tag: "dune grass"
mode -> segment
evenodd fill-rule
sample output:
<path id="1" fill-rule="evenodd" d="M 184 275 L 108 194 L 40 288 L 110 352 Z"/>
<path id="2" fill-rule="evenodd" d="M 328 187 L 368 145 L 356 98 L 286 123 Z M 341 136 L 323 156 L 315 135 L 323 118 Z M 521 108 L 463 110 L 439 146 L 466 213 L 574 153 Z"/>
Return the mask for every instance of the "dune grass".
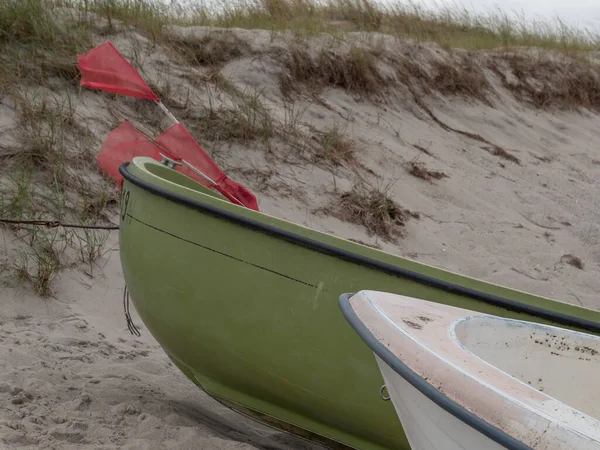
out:
<path id="1" fill-rule="evenodd" d="M 96 143 L 87 129 L 77 121 L 73 93 L 77 81 L 76 56 L 92 47 L 93 27 L 76 11 L 62 12 L 48 2 L 37 0 L 0 0 L 0 99 L 7 124 L 0 130 L 0 218 L 26 221 L 73 222 L 83 224 L 108 222 L 105 210 L 116 205 L 113 192 L 97 178 L 90 179 L 86 171 L 94 162 L 91 150 Z M 15 280 L 28 283 L 41 296 L 52 296 L 52 282 L 61 270 L 77 262 L 92 264 L 99 256 L 108 234 L 103 230 L 69 230 L 58 227 L 10 224 L 1 226 L 12 231 L 11 246 L 2 248 L 0 253 L 6 253 L 7 263 L 0 264 L 3 281 Z"/>
<path id="2" fill-rule="evenodd" d="M 186 25 L 202 25 L 229 28 L 233 27 L 279 31 L 285 30 L 305 34 L 374 31 L 415 40 L 436 42 L 445 48 L 485 49 L 524 46 L 568 51 L 579 50 L 594 50 L 600 40 L 596 33 L 568 26 L 559 20 L 532 21 L 516 14 L 510 15 L 499 10 L 486 14 L 476 14 L 465 8 L 448 6 L 426 9 L 411 1 L 393 0 L 384 4 L 367 0 L 238 0 L 208 5 L 204 3 L 186 5 L 179 0 L 164 2 L 157 0 L 64 0 L 60 3 L 95 12 L 113 22 L 119 20 L 144 30 L 157 39 L 167 24 Z"/>
<path id="3" fill-rule="evenodd" d="M 90 153 L 84 130 L 76 123 L 74 107 L 68 95 L 51 96 L 46 92 L 37 94 L 34 90 L 16 89 L 10 93 L 15 107 L 15 124 L 8 130 L 19 137 L 18 142 L 0 146 L 0 160 L 3 164 L 0 174 L 0 218 L 25 221 L 66 222 L 86 225 L 111 223 L 106 212 L 116 208 L 116 192 L 92 172 L 88 172 L 95 160 Z M 60 271 L 77 263 L 92 264 L 102 256 L 109 232 L 105 230 L 69 229 L 51 226 L 39 226 L 26 223 L 5 225 L 13 232 L 15 246 L 10 264 L 2 270 L 3 280 L 5 275 L 20 282 L 28 282 L 37 294 L 43 297 L 52 295 L 52 282 Z"/>

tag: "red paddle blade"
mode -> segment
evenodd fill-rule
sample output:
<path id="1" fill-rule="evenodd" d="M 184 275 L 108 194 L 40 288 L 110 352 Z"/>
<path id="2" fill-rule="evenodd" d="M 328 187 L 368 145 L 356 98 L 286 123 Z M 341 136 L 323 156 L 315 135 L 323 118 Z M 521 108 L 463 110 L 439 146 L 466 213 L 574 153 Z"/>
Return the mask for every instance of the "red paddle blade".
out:
<path id="1" fill-rule="evenodd" d="M 215 184 L 212 183 L 186 166 L 179 168 L 178 170 L 208 187 L 214 188 L 225 196 L 234 203 L 239 204 L 251 209 L 258 210 L 258 204 L 255 195 L 245 187 L 229 179 L 227 176 L 208 155 L 189 133 L 181 123 L 176 123 L 156 138 L 156 142 L 178 158 L 186 161 L 212 180 Z"/>
<path id="2" fill-rule="evenodd" d="M 159 101 L 159 99 L 144 80 L 125 58 L 120 54 L 110 41 L 107 41 L 102 44 L 94 48 L 84 55 L 78 55 L 78 68 L 82 74 L 80 85 L 113 93 L 122 95 Z"/>

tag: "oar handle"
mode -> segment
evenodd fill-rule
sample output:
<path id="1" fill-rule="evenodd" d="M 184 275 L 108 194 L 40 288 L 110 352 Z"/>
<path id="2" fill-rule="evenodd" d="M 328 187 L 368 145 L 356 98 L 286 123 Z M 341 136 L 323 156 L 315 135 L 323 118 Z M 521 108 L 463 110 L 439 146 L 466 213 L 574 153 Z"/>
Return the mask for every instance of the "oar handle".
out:
<path id="1" fill-rule="evenodd" d="M 170 168 L 173 169 L 177 166 L 182 166 L 182 163 L 176 161 L 168 157 L 162 153 L 159 153 L 162 159 L 160 162 Z"/>
<path id="2" fill-rule="evenodd" d="M 160 100 L 157 103 L 158 105 L 169 118 L 174 124 L 180 123 L 179 122 L 176 118 Z"/>

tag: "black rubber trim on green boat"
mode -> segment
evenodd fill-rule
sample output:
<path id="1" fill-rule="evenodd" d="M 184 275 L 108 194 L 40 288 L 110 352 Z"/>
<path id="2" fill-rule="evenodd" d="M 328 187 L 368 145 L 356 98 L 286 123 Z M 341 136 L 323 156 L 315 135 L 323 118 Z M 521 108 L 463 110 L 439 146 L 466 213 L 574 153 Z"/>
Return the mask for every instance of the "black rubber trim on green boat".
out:
<path id="1" fill-rule="evenodd" d="M 548 310 L 462 286 L 369 258 L 280 229 L 240 215 L 205 204 L 156 186 L 137 177 L 127 171 L 128 162 L 124 162 L 119 169 L 121 175 L 128 181 L 140 188 L 161 197 L 213 215 L 218 217 L 225 218 L 246 227 L 272 235 L 301 246 L 357 264 L 382 271 L 399 277 L 403 277 L 422 284 L 449 292 L 457 294 L 520 313 L 524 313 L 565 325 L 600 333 L 600 323 Z"/>
<path id="2" fill-rule="evenodd" d="M 533 449 L 475 415 L 448 397 L 425 380 L 404 363 L 377 339 L 359 318 L 351 307 L 349 300 L 354 294 L 348 293 L 340 295 L 338 303 L 343 315 L 350 325 L 369 348 L 398 374 L 424 395 L 440 407 L 455 417 L 500 445 L 510 450 L 533 450 Z"/>

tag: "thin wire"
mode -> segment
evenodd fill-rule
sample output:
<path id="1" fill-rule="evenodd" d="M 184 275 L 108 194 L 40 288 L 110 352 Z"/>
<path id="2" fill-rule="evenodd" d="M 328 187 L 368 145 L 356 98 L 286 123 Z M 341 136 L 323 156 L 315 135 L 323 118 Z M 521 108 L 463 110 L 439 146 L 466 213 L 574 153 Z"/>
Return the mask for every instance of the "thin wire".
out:
<path id="1" fill-rule="evenodd" d="M 45 226 L 49 228 L 55 228 L 59 227 L 70 228 L 91 229 L 114 230 L 118 230 L 119 226 L 112 225 L 112 226 L 91 225 L 73 224 L 67 224 L 56 221 L 29 220 L 4 219 L 0 219 L 0 223 L 17 224 L 31 225 L 38 226 Z"/>
<path id="2" fill-rule="evenodd" d="M 123 299 L 123 303 L 126 320 L 128 328 L 131 334 L 135 335 L 139 337 L 141 336 L 141 334 L 133 322 L 130 314 L 129 305 L 129 301 L 130 297 L 127 285 L 125 285 Z"/>

